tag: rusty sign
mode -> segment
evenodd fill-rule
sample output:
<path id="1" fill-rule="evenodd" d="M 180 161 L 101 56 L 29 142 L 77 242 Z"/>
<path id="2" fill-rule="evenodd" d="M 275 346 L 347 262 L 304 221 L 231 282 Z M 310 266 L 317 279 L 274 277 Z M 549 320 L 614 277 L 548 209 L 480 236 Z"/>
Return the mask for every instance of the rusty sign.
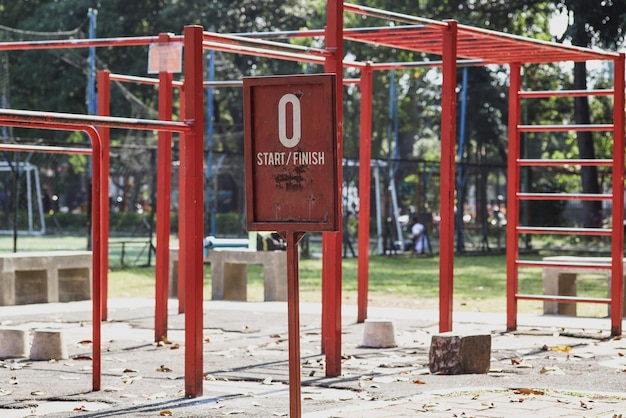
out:
<path id="1" fill-rule="evenodd" d="M 314 75 L 280 76 L 245 78 L 243 82 L 247 223 L 248 230 L 304 231 L 338 231 L 338 192 L 337 147 L 334 74 Z"/>

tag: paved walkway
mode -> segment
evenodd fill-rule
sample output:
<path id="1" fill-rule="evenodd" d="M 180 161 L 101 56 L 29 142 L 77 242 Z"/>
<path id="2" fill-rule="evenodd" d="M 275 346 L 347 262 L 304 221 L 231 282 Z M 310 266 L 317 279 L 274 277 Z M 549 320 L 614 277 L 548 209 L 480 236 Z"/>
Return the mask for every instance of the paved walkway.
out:
<path id="1" fill-rule="evenodd" d="M 491 370 L 487 375 L 434 376 L 428 372 L 428 353 L 431 336 L 439 329 L 437 312 L 405 309 L 370 308 L 369 317 L 389 319 L 395 323 L 397 347 L 389 349 L 362 348 L 363 324 L 355 324 L 356 306 L 344 307 L 342 342 L 342 375 L 335 378 L 324 377 L 324 356 L 320 355 L 320 305 L 303 303 L 301 311 L 302 416 L 307 417 L 516 417 L 523 416 L 574 417 L 626 417 L 626 341 L 609 336 L 610 321 L 606 318 L 596 319 L 522 315 L 516 333 L 505 332 L 505 314 L 457 313 L 454 319 L 454 331 L 473 333 L 490 333 L 492 337 Z M 32 416 L 75 417 L 151 416 L 202 417 L 240 416 L 251 417 L 289 416 L 287 315 L 285 302 L 205 302 L 203 357 L 205 378 L 203 396 L 195 399 L 184 399 L 184 315 L 177 314 L 176 300 L 171 300 L 168 342 L 154 344 L 154 301 L 142 299 L 122 299 L 109 301 L 109 320 L 102 327 L 103 342 L 102 391 L 91 392 L 91 303 L 87 302 L 0 307 L 0 324 L 29 328 L 57 328 L 63 331 L 71 358 L 57 361 L 31 361 L 27 359 L 6 359 L 0 363 L 0 414 L 3 418 Z"/>

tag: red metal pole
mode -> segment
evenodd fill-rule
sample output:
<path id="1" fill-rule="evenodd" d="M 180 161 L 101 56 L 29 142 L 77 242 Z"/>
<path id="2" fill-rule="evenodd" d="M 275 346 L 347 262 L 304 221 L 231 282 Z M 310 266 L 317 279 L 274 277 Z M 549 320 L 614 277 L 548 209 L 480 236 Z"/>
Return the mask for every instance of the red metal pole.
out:
<path id="1" fill-rule="evenodd" d="M 156 211 L 157 215 L 156 236 L 156 261 L 155 270 L 156 274 L 155 305 L 155 343 L 167 338 L 168 320 L 169 256 L 171 185 L 172 134 L 168 132 L 159 132 L 157 158 L 157 194 Z M 162 70 L 159 74 L 159 106 L 158 111 L 160 120 L 172 120 L 173 91 L 172 84 L 173 78 L 172 74 Z M 159 35 L 160 45 L 168 44 L 172 35 L 165 33 Z"/>
<path id="2" fill-rule="evenodd" d="M 102 276 L 102 261 L 108 257 L 108 253 L 104 252 L 103 242 L 105 237 L 108 241 L 108 225 L 102 226 L 102 213 L 108 212 L 108 204 L 106 208 L 101 198 L 102 183 L 105 177 L 108 179 L 108 173 L 103 173 L 101 140 L 97 130 L 92 127 L 82 129 L 91 137 L 93 151 L 92 158 L 92 234 L 92 273 L 93 277 L 92 294 L 93 305 L 92 314 L 92 344 L 93 356 L 92 365 L 93 369 L 92 376 L 92 389 L 98 392 L 101 388 L 101 327 L 103 307 L 106 306 L 106 301 L 101 294 L 106 282 Z M 108 187 L 107 189 L 107 200 L 108 198 Z"/>
<path id="3" fill-rule="evenodd" d="M 183 186 L 180 191 L 180 199 L 186 202 L 184 212 L 180 212 L 181 226 L 184 231 L 184 239 L 180 243 L 179 259 L 185 259 L 184 268 L 180 273 L 185 279 L 185 397 L 201 397 L 203 386 L 203 338 L 203 231 L 203 121 L 203 55 L 202 42 L 203 30 L 201 26 L 185 26 L 184 31 L 184 69 L 185 91 L 185 111 L 183 119 L 187 121 L 193 121 L 192 130 L 184 135 L 180 143 L 181 164 L 180 169 L 181 182 Z"/>
<path id="4" fill-rule="evenodd" d="M 440 226 L 440 286 L 439 305 L 440 321 L 439 328 L 440 332 L 447 332 L 452 330 L 454 268 L 454 235 L 455 173 L 456 113 L 456 69 L 457 21 L 447 21 L 447 27 L 443 32 L 443 44 L 442 69 L 443 75 L 441 125 L 441 159 L 440 202 L 441 219 Z"/>
<path id="5" fill-rule="evenodd" d="M 180 193 L 183 190 L 184 186 L 183 182 L 185 178 L 182 172 L 181 164 L 179 167 L 179 184 L 178 207 L 178 232 L 179 246 L 178 269 L 178 284 L 177 288 L 178 300 L 178 313 L 185 313 L 185 288 L 186 278 L 182 273 L 186 268 L 186 261 L 184 257 L 181 257 L 181 252 L 180 243 L 186 240 L 185 230 L 183 227 L 183 222 L 181 214 L 186 213 L 186 204 Z M 185 115 L 185 89 L 183 85 L 179 90 L 180 115 Z M 181 147 L 181 142 L 179 138 L 179 150 Z M 185 158 L 181 153 L 181 159 Z"/>
<path id="6" fill-rule="evenodd" d="M 101 192 L 101 200 L 103 204 L 103 209 L 101 218 L 102 226 L 102 250 L 104 255 L 101 261 L 101 275 L 102 287 L 101 291 L 102 303 L 102 320 L 106 321 L 108 317 L 108 256 L 109 248 L 108 244 L 109 236 L 109 213 L 110 209 L 108 192 L 109 186 L 110 158 L 110 128 L 106 127 L 99 127 L 98 131 L 100 135 L 102 151 L 102 158 L 101 167 L 103 172 Z M 110 116 L 110 72 L 106 70 L 104 71 L 99 71 L 97 76 L 98 94 L 98 116 Z"/>
<path id="7" fill-rule="evenodd" d="M 360 88 L 361 92 L 360 129 L 359 202 L 358 245 L 358 284 L 357 295 L 358 303 L 357 322 L 362 323 L 367 317 L 367 305 L 369 278 L 369 268 L 370 208 L 371 164 L 372 84 L 372 64 L 368 62 L 361 72 Z"/>
<path id="8" fill-rule="evenodd" d="M 612 264 L 611 287 L 611 335 L 617 336 L 622 334 L 623 301 L 624 287 L 623 270 L 624 230 L 623 226 L 624 200 L 624 142 L 625 126 L 624 122 L 625 96 L 625 56 L 622 52 L 618 59 L 614 60 L 614 95 L 613 121 L 614 129 L 613 133 L 614 149 L 613 156 L 614 162 L 612 176 L 613 192 L 612 213 Z"/>
<path id="9" fill-rule="evenodd" d="M 288 231 L 281 234 L 286 238 L 287 246 L 287 269 L 288 291 L 288 329 L 289 351 L 289 380 L 290 402 L 290 417 L 301 417 L 301 389 L 300 342 L 299 294 L 298 245 L 299 239 L 303 236 L 303 232 Z"/>
<path id="10" fill-rule="evenodd" d="M 342 226 L 340 221 L 338 232 L 329 232 L 323 233 L 322 252 L 322 348 L 326 358 L 326 377 L 340 376 L 341 372 L 341 312 L 342 268 L 341 264 Z M 325 68 L 327 72 L 336 74 L 336 101 L 338 180 L 338 205 L 337 212 L 342 220 L 341 190 L 343 178 L 342 173 L 342 150 L 343 90 L 343 69 L 342 65 L 343 53 L 343 2 L 339 0 L 327 0 L 327 9 L 326 48 L 332 55 L 326 58 Z"/>
<path id="11" fill-rule="evenodd" d="M 517 329 L 517 300 L 516 295 L 518 291 L 518 268 L 516 264 L 518 256 L 519 246 L 517 228 L 519 224 L 519 203 L 517 196 L 519 189 L 520 174 L 517 162 L 520 157 L 520 134 L 518 127 L 521 122 L 520 100 L 519 95 L 521 88 L 521 67 L 519 63 L 510 63 L 508 139 L 507 202 L 507 241 L 506 245 L 507 297 L 507 330 L 513 330 Z"/>

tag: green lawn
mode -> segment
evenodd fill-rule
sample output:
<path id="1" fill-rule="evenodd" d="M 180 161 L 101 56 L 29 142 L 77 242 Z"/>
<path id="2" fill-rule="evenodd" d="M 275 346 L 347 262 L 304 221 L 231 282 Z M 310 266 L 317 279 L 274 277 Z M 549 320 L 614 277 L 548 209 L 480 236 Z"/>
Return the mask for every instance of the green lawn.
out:
<path id="1" fill-rule="evenodd" d="M 371 256 L 370 260 L 368 304 L 372 306 L 386 306 L 409 307 L 421 309 L 438 309 L 439 285 L 439 257 Z M 455 256 L 454 276 L 454 311 L 506 312 L 506 264 L 504 255 Z M 121 268 L 121 244 L 111 245 L 110 252 L 109 297 L 154 297 L 154 254 L 151 267 L 140 267 L 147 262 L 146 240 L 141 238 L 137 244 L 125 244 L 125 267 Z M 322 261 L 318 259 L 304 259 L 299 262 L 300 286 L 300 297 L 302 302 L 319 302 L 321 298 L 321 275 Z M 85 237 L 18 237 L 18 251 L 61 250 L 85 250 L 87 241 Z M 357 258 L 342 259 L 343 283 L 343 301 L 347 304 L 357 304 Z M 608 290 L 607 282 L 602 276 L 580 275 L 578 282 L 578 295 L 596 297 L 606 297 Z M 519 274 L 519 292 L 530 294 L 542 294 L 541 268 L 521 268 Z M 248 266 L 248 300 L 262 301 L 263 297 L 263 277 L 261 266 Z M 578 314 L 592 316 L 607 316 L 607 306 L 595 304 L 578 304 Z M 518 305 L 520 312 L 542 313 L 542 302 L 520 301 Z M 12 237 L 1 236 L 0 241 L 0 252 L 11 252 L 13 244 Z M 211 298 L 210 266 L 205 266 L 205 298 Z M 524 258 L 540 257 L 536 255 Z"/>
<path id="2" fill-rule="evenodd" d="M 370 306 L 404 307 L 420 309 L 438 309 L 439 258 L 420 258 L 375 256 L 370 258 L 370 266 L 368 302 Z M 464 256 L 455 258 L 454 311 L 506 312 L 506 302 L 505 255 L 487 256 Z M 109 276 L 109 293 L 111 297 L 154 296 L 154 267 L 117 270 L 112 271 Z M 300 284 L 300 301 L 305 302 L 321 302 L 321 259 L 301 260 L 299 264 Z M 343 301 L 347 304 L 357 304 L 357 259 L 352 258 L 342 260 L 343 278 Z M 607 281 L 598 276 L 582 276 L 578 283 L 579 295 L 602 297 L 607 295 Z M 542 294 L 541 270 L 528 268 L 520 270 L 520 293 Z M 263 301 L 263 275 L 261 266 L 248 266 L 248 300 Z M 579 315 L 604 317 L 607 313 L 607 306 L 592 304 L 578 304 Z M 519 301 L 519 311 L 527 313 L 542 313 L 542 302 Z M 204 297 L 211 298 L 210 266 L 206 266 Z"/>

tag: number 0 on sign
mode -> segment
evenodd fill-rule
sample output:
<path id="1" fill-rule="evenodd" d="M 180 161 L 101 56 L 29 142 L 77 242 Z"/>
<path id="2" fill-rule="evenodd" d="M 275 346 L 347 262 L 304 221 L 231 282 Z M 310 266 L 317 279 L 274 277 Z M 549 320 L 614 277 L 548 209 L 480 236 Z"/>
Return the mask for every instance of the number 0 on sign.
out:
<path id="1" fill-rule="evenodd" d="M 335 75 L 301 75 L 249 78 L 244 78 L 244 117 L 247 223 L 248 230 L 307 231 L 338 231 L 339 199 L 338 195 L 337 144 L 335 109 Z"/>

